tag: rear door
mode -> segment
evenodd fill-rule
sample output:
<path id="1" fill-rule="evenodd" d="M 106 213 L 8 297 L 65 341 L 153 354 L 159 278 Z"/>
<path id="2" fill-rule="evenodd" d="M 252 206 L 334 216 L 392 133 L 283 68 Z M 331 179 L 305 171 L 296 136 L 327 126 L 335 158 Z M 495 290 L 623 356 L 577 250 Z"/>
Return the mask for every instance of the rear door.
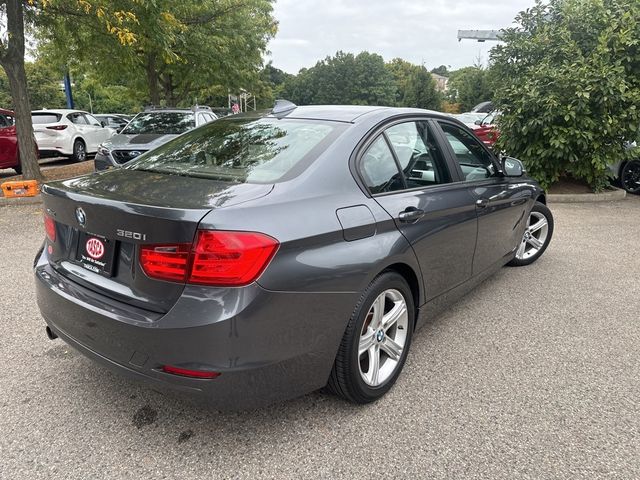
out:
<path id="1" fill-rule="evenodd" d="M 17 164 L 16 157 L 17 140 L 15 128 L 12 121 L 8 115 L 2 114 L 0 112 L 0 168 L 12 167 Z"/>
<path id="2" fill-rule="evenodd" d="M 398 228 L 412 245 L 422 270 L 427 301 L 462 283 L 470 278 L 477 231 L 477 220 L 473 198 L 467 187 L 459 182 L 458 174 L 442 151 L 433 133 L 433 128 L 426 118 L 398 121 L 389 125 L 372 139 L 358 163 L 360 175 L 373 197 L 393 218 Z"/>
<path id="3" fill-rule="evenodd" d="M 477 274 L 497 263 L 501 262 L 515 250 L 524 232 L 526 215 L 531 192 L 528 188 L 521 187 L 500 173 L 497 159 L 472 133 L 452 122 L 442 120 L 437 122 L 451 158 L 469 193 L 474 199 L 478 216 L 478 238 L 473 264 L 473 274 Z"/>

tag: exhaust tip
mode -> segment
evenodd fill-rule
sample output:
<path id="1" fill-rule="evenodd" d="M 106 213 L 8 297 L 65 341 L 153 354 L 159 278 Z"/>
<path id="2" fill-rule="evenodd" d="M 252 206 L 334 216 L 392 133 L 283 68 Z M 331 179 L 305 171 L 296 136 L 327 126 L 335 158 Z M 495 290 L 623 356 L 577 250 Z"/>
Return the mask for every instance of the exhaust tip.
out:
<path id="1" fill-rule="evenodd" d="M 45 330 L 46 332 L 47 337 L 51 340 L 54 340 L 58 338 L 57 334 L 56 334 L 51 330 L 49 326 L 46 326 Z"/>

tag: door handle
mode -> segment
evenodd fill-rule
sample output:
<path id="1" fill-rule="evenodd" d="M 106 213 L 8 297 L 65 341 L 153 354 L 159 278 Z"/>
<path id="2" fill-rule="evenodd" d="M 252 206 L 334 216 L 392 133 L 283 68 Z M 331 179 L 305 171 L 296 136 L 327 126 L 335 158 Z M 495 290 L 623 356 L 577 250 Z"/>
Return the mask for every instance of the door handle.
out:
<path id="1" fill-rule="evenodd" d="M 481 198 L 477 200 L 476 201 L 476 207 L 479 208 L 486 208 L 489 202 L 489 200 L 485 198 Z"/>
<path id="2" fill-rule="evenodd" d="M 422 218 L 425 214 L 424 210 L 413 207 L 407 207 L 404 211 L 400 212 L 398 218 L 401 222 L 412 223 Z"/>

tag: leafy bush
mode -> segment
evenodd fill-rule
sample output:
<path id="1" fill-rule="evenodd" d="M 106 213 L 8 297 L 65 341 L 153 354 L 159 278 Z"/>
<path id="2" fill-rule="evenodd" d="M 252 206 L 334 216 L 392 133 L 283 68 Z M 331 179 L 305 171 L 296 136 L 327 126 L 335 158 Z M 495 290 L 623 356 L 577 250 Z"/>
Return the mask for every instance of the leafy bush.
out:
<path id="1" fill-rule="evenodd" d="M 534 7 L 519 14 L 516 18 L 517 27 L 505 30 L 502 37 L 505 43 L 494 48 L 492 55 L 492 72 L 497 80 L 494 99 L 502 113 L 498 123 L 501 132 L 498 147 L 523 161 L 531 174 L 547 188 L 567 172 L 587 182 L 597 192 L 607 186 L 607 165 L 617 163 L 630 154 L 624 147 L 625 141 L 637 140 L 640 123 L 640 3 L 636 0 L 550 0 L 544 3 L 538 0 Z"/>

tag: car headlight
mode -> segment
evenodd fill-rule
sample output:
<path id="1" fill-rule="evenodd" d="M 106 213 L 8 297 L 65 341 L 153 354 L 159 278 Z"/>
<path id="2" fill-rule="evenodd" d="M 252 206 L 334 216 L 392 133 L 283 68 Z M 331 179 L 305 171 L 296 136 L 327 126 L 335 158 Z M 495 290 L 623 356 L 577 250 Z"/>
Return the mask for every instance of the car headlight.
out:
<path id="1" fill-rule="evenodd" d="M 104 145 L 100 145 L 97 150 L 99 154 L 106 156 L 109 156 L 110 152 L 110 150 L 106 147 Z"/>

